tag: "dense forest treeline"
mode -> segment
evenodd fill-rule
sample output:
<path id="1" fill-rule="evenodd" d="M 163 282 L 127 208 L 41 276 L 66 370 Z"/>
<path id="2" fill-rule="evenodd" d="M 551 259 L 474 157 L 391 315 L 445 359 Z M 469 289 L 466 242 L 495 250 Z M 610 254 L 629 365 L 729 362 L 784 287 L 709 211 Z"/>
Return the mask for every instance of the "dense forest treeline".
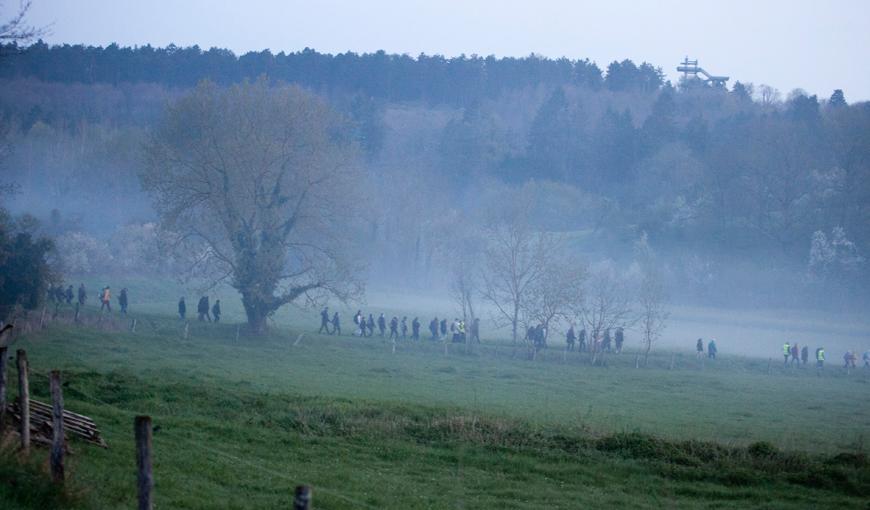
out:
<path id="1" fill-rule="evenodd" d="M 588 60 L 390 55 L 385 53 L 328 55 L 309 50 L 288 54 L 250 53 L 237 57 L 227 50 L 190 48 L 50 46 L 40 42 L 26 48 L 4 45 L 0 59 L 0 116 L 9 153 L 3 160 L 3 173 L 22 188 L 13 203 L 38 213 L 58 233 L 83 230 L 104 241 L 154 219 L 137 179 L 142 144 L 166 105 L 204 78 L 224 85 L 267 74 L 272 80 L 299 83 L 323 96 L 350 119 L 363 150 L 367 181 L 359 189 L 372 201 L 369 212 L 373 276 L 421 286 L 438 280 L 439 262 L 446 258 L 442 245 L 458 225 L 472 220 L 487 204 L 519 189 L 536 197 L 535 219 L 543 228 L 572 234 L 578 251 L 591 260 L 629 261 L 633 242 L 646 232 L 680 296 L 710 300 L 742 300 L 750 293 L 773 302 L 813 299 L 828 302 L 831 295 L 866 297 L 870 274 L 865 255 L 870 251 L 870 104 L 848 104 L 840 90 L 823 99 L 796 89 L 784 97 L 771 87 L 736 82 L 727 90 L 693 82 L 671 85 L 656 66 L 623 61 L 601 68 Z"/>
<path id="2" fill-rule="evenodd" d="M 23 76 L 66 83 L 158 83 L 171 87 L 191 87 L 205 78 L 220 84 L 234 83 L 266 74 L 272 79 L 297 83 L 319 91 L 336 92 L 359 92 L 368 96 L 389 101 L 424 101 L 430 104 L 446 104 L 460 106 L 486 98 L 494 98 L 506 90 L 539 85 L 581 85 L 596 89 L 603 87 L 615 91 L 638 89 L 653 92 L 664 83 L 662 72 L 646 62 L 638 66 L 629 60 L 611 63 L 605 76 L 597 65 L 588 60 L 548 59 L 532 55 L 527 58 L 463 56 L 451 58 L 421 54 L 417 56 L 387 54 L 383 51 L 369 54 L 346 53 L 330 55 L 307 48 L 299 52 L 273 54 L 268 50 L 247 53 L 238 57 L 230 50 L 215 48 L 204 51 L 197 46 L 156 48 L 149 46 L 133 48 L 110 45 L 105 48 L 79 45 L 50 46 L 41 41 L 25 48 L 9 45 L 0 47 L 3 63 L 0 67 L 0 77 L 10 78 Z"/>

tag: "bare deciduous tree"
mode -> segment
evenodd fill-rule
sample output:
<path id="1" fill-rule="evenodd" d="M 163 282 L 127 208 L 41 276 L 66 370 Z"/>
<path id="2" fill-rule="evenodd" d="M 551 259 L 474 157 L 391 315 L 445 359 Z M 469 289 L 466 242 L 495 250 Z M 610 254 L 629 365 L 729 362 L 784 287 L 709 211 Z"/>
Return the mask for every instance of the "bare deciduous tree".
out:
<path id="1" fill-rule="evenodd" d="M 494 321 L 498 327 L 511 326 L 513 344 L 517 342 L 521 316 L 532 289 L 545 274 L 547 266 L 558 249 L 558 238 L 550 233 L 534 230 L 527 221 L 528 203 L 522 203 L 492 223 L 486 230 L 486 247 L 484 251 L 484 271 L 482 271 L 482 298 L 493 306 L 495 310 Z"/>
<path id="2" fill-rule="evenodd" d="M 640 286 L 638 300 L 640 309 L 639 322 L 644 348 L 644 367 L 648 361 L 648 357 L 653 345 L 658 339 L 665 328 L 669 313 L 666 309 L 666 293 L 659 274 L 655 271 L 650 270 L 645 272 Z"/>
<path id="3" fill-rule="evenodd" d="M 563 320 L 569 320 L 578 302 L 582 302 L 583 286 L 586 275 L 586 269 L 580 262 L 572 259 L 557 256 L 552 257 L 542 269 L 541 276 L 530 284 L 527 298 L 524 302 L 522 311 L 523 323 L 527 327 L 537 324 L 543 324 L 549 333 L 554 323 Z"/>
<path id="4" fill-rule="evenodd" d="M 349 244 L 354 232 L 352 191 L 356 174 L 354 147 L 347 136 L 344 121 L 319 98 L 295 86 L 273 86 L 265 79 L 224 89 L 206 82 L 171 106 L 146 147 L 142 183 L 152 196 L 163 226 L 177 234 L 175 247 L 192 255 L 194 272 L 212 282 L 228 281 L 241 295 L 249 326 L 255 333 L 265 331 L 267 318 L 282 306 L 304 298 L 311 304 L 332 296 L 344 300 L 359 295 L 363 289 Z"/>
<path id="5" fill-rule="evenodd" d="M 597 362 L 602 336 L 606 330 L 621 327 L 629 327 L 634 321 L 631 294 L 625 281 L 611 265 L 605 265 L 591 271 L 580 308 L 579 313 L 590 332 L 590 349 L 593 355 L 592 364 Z"/>

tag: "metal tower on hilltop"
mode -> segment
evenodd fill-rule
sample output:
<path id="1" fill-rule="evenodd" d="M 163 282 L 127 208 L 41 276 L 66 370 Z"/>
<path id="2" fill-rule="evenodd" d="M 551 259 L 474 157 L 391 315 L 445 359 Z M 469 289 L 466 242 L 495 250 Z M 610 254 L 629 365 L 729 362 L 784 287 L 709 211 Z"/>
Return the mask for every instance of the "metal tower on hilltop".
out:
<path id="1" fill-rule="evenodd" d="M 676 68 L 678 72 L 682 72 L 684 81 L 693 80 L 699 80 L 710 84 L 715 87 L 720 87 L 724 88 L 726 83 L 730 78 L 726 76 L 715 76 L 708 73 L 702 68 L 698 66 L 698 60 L 690 60 L 686 56 L 684 61 Z"/>

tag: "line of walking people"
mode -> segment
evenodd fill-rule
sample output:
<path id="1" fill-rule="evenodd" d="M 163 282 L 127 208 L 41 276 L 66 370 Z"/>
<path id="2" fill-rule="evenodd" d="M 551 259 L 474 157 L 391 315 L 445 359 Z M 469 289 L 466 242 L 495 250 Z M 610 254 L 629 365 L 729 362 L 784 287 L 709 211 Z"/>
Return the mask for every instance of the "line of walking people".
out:
<path id="1" fill-rule="evenodd" d="M 353 318 L 355 328 L 351 336 L 366 337 L 374 336 L 376 331 L 383 337 L 390 339 L 410 339 L 416 341 L 420 340 L 421 323 L 418 317 L 414 317 L 409 324 L 408 317 L 404 316 L 400 319 L 395 315 L 388 321 L 383 312 L 376 320 L 371 312 L 366 316 L 359 309 Z M 456 343 L 475 342 L 480 344 L 479 327 L 480 320 L 476 318 L 471 321 L 470 327 L 466 328 L 466 321 L 456 318 L 449 326 L 449 331 L 452 336 L 452 341 Z M 341 335 L 341 320 L 337 311 L 330 316 L 329 307 L 324 307 L 320 313 L 321 322 L 318 333 L 323 334 Z M 448 336 L 448 323 L 446 319 L 439 320 L 436 316 L 429 323 L 430 340 L 436 341 Z"/>
<path id="2" fill-rule="evenodd" d="M 65 289 L 62 284 L 58 285 L 51 285 L 47 292 L 48 302 L 55 304 L 56 310 L 61 304 L 73 305 L 74 298 L 76 299 L 75 303 L 76 309 L 85 306 L 88 296 L 85 284 L 81 282 L 75 294 L 72 285 L 68 285 Z M 112 312 L 111 301 L 112 293 L 109 285 L 107 285 L 100 290 L 98 297 L 100 305 L 100 311 Z M 121 289 L 117 297 L 118 305 L 122 314 L 127 314 L 129 299 L 128 289 L 126 287 Z"/>

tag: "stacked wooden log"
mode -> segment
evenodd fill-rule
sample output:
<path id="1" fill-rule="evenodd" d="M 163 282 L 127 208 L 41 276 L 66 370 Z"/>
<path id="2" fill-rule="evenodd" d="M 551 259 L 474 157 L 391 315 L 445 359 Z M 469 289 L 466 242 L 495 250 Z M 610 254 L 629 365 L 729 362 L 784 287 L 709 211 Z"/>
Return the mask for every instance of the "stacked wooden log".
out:
<path id="1" fill-rule="evenodd" d="M 101 436 L 98 428 L 91 418 L 65 410 L 63 410 L 63 427 L 67 437 L 71 435 L 90 443 L 107 449 L 107 444 Z M 31 440 L 40 444 L 51 445 L 53 432 L 52 419 L 52 405 L 30 399 L 30 418 Z M 17 428 L 21 420 L 21 414 L 18 399 L 8 405 L 7 410 Z"/>

